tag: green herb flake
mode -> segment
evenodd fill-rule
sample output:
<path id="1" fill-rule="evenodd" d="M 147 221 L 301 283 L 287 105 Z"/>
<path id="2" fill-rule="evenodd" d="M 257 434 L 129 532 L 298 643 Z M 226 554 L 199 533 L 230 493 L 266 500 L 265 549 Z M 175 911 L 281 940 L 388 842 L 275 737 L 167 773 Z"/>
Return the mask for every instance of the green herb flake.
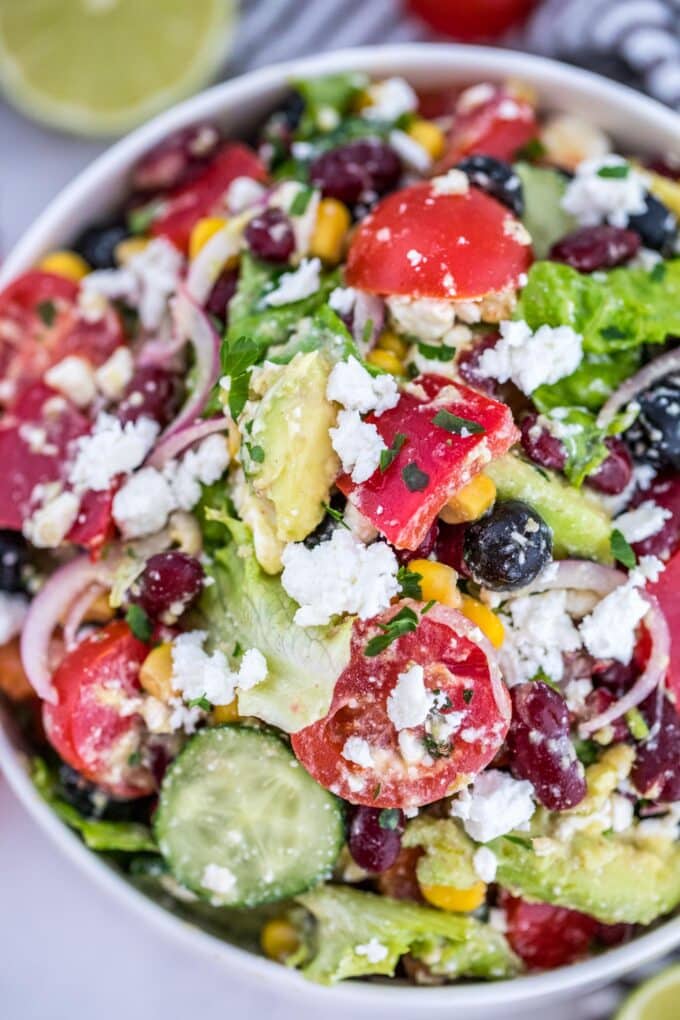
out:
<path id="1" fill-rule="evenodd" d="M 257 463 L 263 463 L 265 458 L 265 451 L 261 446 L 257 445 L 249 446 L 249 453 L 252 460 Z"/>
<path id="2" fill-rule="evenodd" d="M 507 841 L 523 848 L 529 851 L 533 851 L 531 840 L 510 834 L 504 834 L 502 838 L 506 839 Z"/>
<path id="3" fill-rule="evenodd" d="M 306 211 L 315 189 L 309 186 L 301 187 L 295 196 L 289 208 L 289 214 L 292 216 L 302 216 Z"/>
<path id="4" fill-rule="evenodd" d="M 36 307 L 37 314 L 44 325 L 49 328 L 53 325 L 56 317 L 56 306 L 52 300 L 43 300 L 38 303 Z"/>
<path id="5" fill-rule="evenodd" d="M 365 647 L 364 653 L 368 657 L 375 657 L 400 637 L 408 633 L 414 632 L 417 628 L 419 620 L 415 612 L 409 607 L 403 607 L 388 623 L 378 625 L 383 633 L 372 638 Z"/>
<path id="6" fill-rule="evenodd" d="M 380 827 L 385 830 L 396 830 L 399 826 L 401 814 L 400 810 L 395 808 L 386 808 L 381 810 L 378 817 L 378 823 Z"/>
<path id="7" fill-rule="evenodd" d="M 636 557 L 634 552 L 630 545 L 623 535 L 617 528 L 611 531 L 610 542 L 610 546 L 612 554 L 616 560 L 628 569 L 633 569 L 636 565 Z"/>
<path id="8" fill-rule="evenodd" d="M 365 344 L 368 344 L 371 340 L 373 335 L 374 329 L 374 323 L 372 318 L 368 318 L 365 323 L 363 327 L 362 334 L 362 339 Z"/>
<path id="9" fill-rule="evenodd" d="M 665 279 L 667 273 L 667 269 L 666 265 L 663 261 L 659 261 L 651 270 L 649 274 L 650 280 L 656 283 L 662 283 Z"/>
<path id="10" fill-rule="evenodd" d="M 381 789 L 381 783 L 377 783 L 373 790 L 372 795 L 372 799 L 375 801 L 378 797 L 380 795 Z"/>
<path id="11" fill-rule="evenodd" d="M 127 224 L 132 234 L 144 234 L 155 220 L 161 214 L 163 207 L 163 202 L 156 200 L 141 206 L 130 211 L 127 216 Z"/>
<path id="12" fill-rule="evenodd" d="M 426 344 L 422 342 L 417 342 L 418 352 L 421 356 L 430 360 L 444 362 L 451 362 L 456 354 L 456 348 L 443 344 L 439 346 Z"/>
<path id="13" fill-rule="evenodd" d="M 406 486 L 411 492 L 422 491 L 427 488 L 430 478 L 428 474 L 420 469 L 415 462 L 410 462 L 402 468 L 402 477 Z"/>
<path id="14" fill-rule="evenodd" d="M 128 766 L 132 767 L 136 767 L 142 764 L 142 756 L 140 751 L 136 750 L 129 755 L 127 761 Z"/>
<path id="15" fill-rule="evenodd" d="M 451 756 L 452 746 L 449 740 L 438 740 L 431 734 L 425 733 L 423 739 L 424 745 L 427 751 L 433 759 L 438 759 Z"/>
<path id="16" fill-rule="evenodd" d="M 212 707 L 211 703 L 205 695 L 192 699 L 187 703 L 189 707 L 197 707 L 205 711 L 210 711 Z"/>
<path id="17" fill-rule="evenodd" d="M 465 688 L 463 691 L 463 699 L 465 704 L 469 704 L 473 697 L 474 691 L 470 688 Z"/>
<path id="18" fill-rule="evenodd" d="M 405 434 L 398 432 L 394 437 L 390 446 L 386 449 L 381 451 L 380 456 L 380 471 L 385 472 L 391 465 L 403 447 L 406 443 L 408 438 Z"/>
<path id="19" fill-rule="evenodd" d="M 630 168 L 629 164 L 625 163 L 624 164 L 608 165 L 602 166 L 597 172 L 597 176 L 604 179 L 623 179 L 627 178 L 630 172 Z"/>
<path id="20" fill-rule="evenodd" d="M 149 643 L 152 634 L 153 628 L 152 624 L 147 614 L 143 608 L 136 604 L 131 604 L 127 610 L 125 618 L 134 636 L 145 643 Z"/>
<path id="21" fill-rule="evenodd" d="M 401 586 L 400 591 L 400 595 L 405 598 L 411 598 L 417 600 L 422 600 L 422 590 L 421 585 L 422 575 L 414 571 L 411 571 L 408 567 L 404 566 L 399 568 L 397 575 L 397 580 Z"/>
<path id="22" fill-rule="evenodd" d="M 428 613 L 437 603 L 435 599 L 430 599 L 425 605 L 421 611 L 421 617 Z"/>
<path id="23" fill-rule="evenodd" d="M 432 424 L 444 429 L 450 433 L 461 435 L 465 432 L 469 434 L 479 434 L 485 431 L 484 427 L 477 422 L 453 414 L 445 409 L 440 409 L 432 420 Z"/>
<path id="24" fill-rule="evenodd" d="M 334 508 L 322 501 L 322 506 L 325 512 L 339 524 L 346 529 L 350 531 L 349 525 L 345 522 L 343 512 Z"/>
<path id="25" fill-rule="evenodd" d="M 515 161 L 530 161 L 538 160 L 545 156 L 547 151 L 545 146 L 539 138 L 534 138 L 515 151 L 514 156 Z"/>
<path id="26" fill-rule="evenodd" d="M 599 757 L 600 749 L 598 745 L 595 741 L 584 739 L 574 739 L 574 746 L 575 752 L 579 761 L 586 767 L 597 761 Z"/>

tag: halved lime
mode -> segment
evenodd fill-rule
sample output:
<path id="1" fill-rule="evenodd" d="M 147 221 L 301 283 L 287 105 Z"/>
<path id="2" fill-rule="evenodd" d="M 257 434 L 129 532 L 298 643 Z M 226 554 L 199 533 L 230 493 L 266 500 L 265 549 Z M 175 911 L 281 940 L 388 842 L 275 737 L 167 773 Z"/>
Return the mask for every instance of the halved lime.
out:
<path id="1" fill-rule="evenodd" d="M 229 53 L 236 0 L 15 0 L 0 0 L 0 83 L 11 100 L 26 113 L 53 126 L 85 135 L 107 135 L 121 133 L 208 83 Z"/>
<path id="2" fill-rule="evenodd" d="M 680 1015 L 680 963 L 663 970 L 639 986 L 623 1004 L 615 1016 L 615 1020 L 676 1020 Z"/>

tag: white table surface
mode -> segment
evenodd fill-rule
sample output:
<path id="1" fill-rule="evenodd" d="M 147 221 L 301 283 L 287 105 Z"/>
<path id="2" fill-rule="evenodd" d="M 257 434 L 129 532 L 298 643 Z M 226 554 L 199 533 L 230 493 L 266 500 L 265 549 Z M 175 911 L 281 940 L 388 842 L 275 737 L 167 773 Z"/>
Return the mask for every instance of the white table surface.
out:
<path id="1" fill-rule="evenodd" d="M 256 1020 L 301 1020 L 320 1011 L 278 999 L 267 987 L 248 982 L 236 972 L 227 973 L 215 963 L 181 951 L 168 938 L 147 927 L 79 873 L 73 863 L 61 856 L 23 809 L 0 774 L 0 1020 L 165 1020 L 190 1017 L 200 1020 Z M 4 254 L 55 193 L 106 146 L 67 138 L 31 124 L 0 103 L 0 255 Z M 576 1020 L 576 1008 L 573 1002 L 567 1008 L 550 1008 L 551 1020 Z M 333 1008 L 330 1002 L 323 1010 L 325 1020 L 346 1020 L 347 1008 Z M 351 1020 L 381 1020 L 378 1010 L 361 1013 L 352 1007 Z M 547 1016 L 543 1011 L 522 1014 L 526 1020 Z M 393 1009 L 384 1019 L 394 1020 Z"/>

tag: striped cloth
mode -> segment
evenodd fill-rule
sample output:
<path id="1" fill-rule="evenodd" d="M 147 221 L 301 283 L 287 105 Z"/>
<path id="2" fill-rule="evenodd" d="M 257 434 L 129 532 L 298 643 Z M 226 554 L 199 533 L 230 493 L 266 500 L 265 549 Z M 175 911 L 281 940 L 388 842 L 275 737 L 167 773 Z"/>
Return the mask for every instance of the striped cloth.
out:
<path id="1" fill-rule="evenodd" d="M 543 0 L 522 32 L 509 33 L 505 44 L 575 63 L 606 74 L 644 90 L 680 111 L 680 0 Z M 356 45 L 436 40 L 437 36 L 405 10 L 398 0 L 242 0 L 242 16 L 227 72 L 231 75 L 279 61 Z M 670 961 L 653 963 L 610 986 L 569 1005 L 570 1020 L 608 1020 L 627 991 Z M 442 0 L 442 3 L 471 3 L 475 0 Z M 563 1016 L 558 1006 L 554 1008 L 555 1015 Z"/>

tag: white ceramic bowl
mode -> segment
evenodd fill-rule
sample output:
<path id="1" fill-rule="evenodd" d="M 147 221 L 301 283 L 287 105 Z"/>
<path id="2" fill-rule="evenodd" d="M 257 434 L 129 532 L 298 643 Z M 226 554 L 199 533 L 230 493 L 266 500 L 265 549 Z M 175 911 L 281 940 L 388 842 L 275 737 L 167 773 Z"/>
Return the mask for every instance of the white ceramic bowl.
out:
<path id="1" fill-rule="evenodd" d="M 272 108 L 285 91 L 288 78 L 358 69 L 379 76 L 402 74 L 417 86 L 430 87 L 517 77 L 537 87 L 543 108 L 579 113 L 613 135 L 624 150 L 680 153 L 680 116 L 622 86 L 586 72 L 540 58 L 495 49 L 449 45 L 404 45 L 342 51 L 262 69 L 211 89 L 161 115 L 115 145 L 82 173 L 56 198 L 10 254 L 0 272 L 0 286 L 30 266 L 47 250 L 68 244 L 80 229 L 115 206 L 124 193 L 129 169 L 148 148 L 174 130 L 203 118 L 219 121 L 229 135 L 250 134 L 261 116 Z M 629 944 L 592 959 L 548 973 L 506 981 L 434 988 L 349 982 L 328 991 L 307 983 L 298 974 L 237 948 L 183 922 L 142 895 L 78 840 L 38 797 L 26 773 L 24 760 L 7 719 L 0 729 L 0 765 L 19 798 L 51 839 L 78 864 L 84 875 L 95 880 L 120 901 L 193 951 L 203 952 L 255 980 L 259 979 L 310 1008 L 331 1001 L 352 1008 L 368 1008 L 377 1015 L 416 1017 L 437 1014 L 496 1017 L 568 997 L 603 984 L 631 968 L 652 959 L 680 943 L 680 917 L 669 921 Z"/>

